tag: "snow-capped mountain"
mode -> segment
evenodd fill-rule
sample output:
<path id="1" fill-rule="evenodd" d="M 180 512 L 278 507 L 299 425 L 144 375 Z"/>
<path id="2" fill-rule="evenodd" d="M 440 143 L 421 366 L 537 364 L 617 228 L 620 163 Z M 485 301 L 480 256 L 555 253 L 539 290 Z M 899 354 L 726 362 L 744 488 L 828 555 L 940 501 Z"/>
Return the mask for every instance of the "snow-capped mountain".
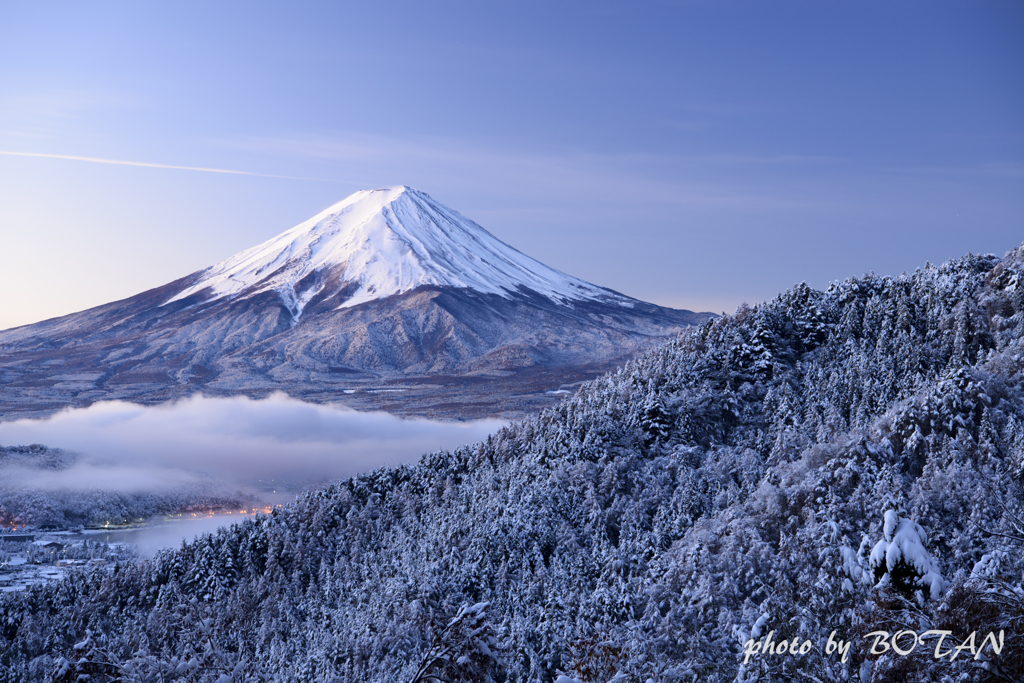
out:
<path id="1" fill-rule="evenodd" d="M 360 191 L 269 241 L 244 251 L 202 272 L 198 281 L 170 299 L 169 303 L 205 292 L 206 301 L 251 296 L 266 291 L 276 292 L 297 320 L 310 300 L 329 301 L 336 308 L 352 307 L 373 300 L 408 292 L 423 286 L 461 288 L 508 297 L 527 289 L 561 303 L 577 300 L 602 301 L 631 307 L 630 298 L 567 275 L 526 256 L 493 236 L 482 227 L 416 189 L 401 187 Z"/>
<path id="2" fill-rule="evenodd" d="M 114 398 L 153 402 L 194 393 L 263 395 L 278 389 L 313 401 L 344 401 L 358 407 L 383 407 L 401 412 L 450 415 L 513 414 L 550 401 L 551 392 L 593 376 L 686 327 L 711 316 L 655 306 L 561 273 L 515 250 L 472 221 L 421 192 L 404 187 L 360 191 L 276 237 L 213 266 L 122 301 L 0 333 L 0 375 L 4 384 L 0 419 Z M 382 388 L 403 394 L 399 403 L 383 404 L 379 394 Z"/>

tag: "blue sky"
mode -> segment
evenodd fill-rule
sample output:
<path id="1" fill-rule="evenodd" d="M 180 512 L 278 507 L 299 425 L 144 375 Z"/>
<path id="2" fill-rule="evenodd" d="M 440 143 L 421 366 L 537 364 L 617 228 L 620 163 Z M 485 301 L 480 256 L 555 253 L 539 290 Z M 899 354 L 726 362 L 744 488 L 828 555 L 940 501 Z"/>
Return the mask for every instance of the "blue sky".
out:
<path id="1" fill-rule="evenodd" d="M 803 280 L 816 287 L 869 270 L 890 275 L 973 251 L 1003 253 L 1024 238 L 1024 6 L 1014 2 L 462 2 L 320 3 L 316 2 L 22 3 L 0 0 L 0 153 L 0 180 L 0 329 L 120 299 L 204 267 L 287 229 L 358 189 L 405 183 L 427 192 L 524 252 L 568 273 L 656 303 L 699 310 L 732 311 L 741 301 L 757 302 Z M 237 171 L 247 174 L 112 164 L 23 154 L 40 154 Z"/>

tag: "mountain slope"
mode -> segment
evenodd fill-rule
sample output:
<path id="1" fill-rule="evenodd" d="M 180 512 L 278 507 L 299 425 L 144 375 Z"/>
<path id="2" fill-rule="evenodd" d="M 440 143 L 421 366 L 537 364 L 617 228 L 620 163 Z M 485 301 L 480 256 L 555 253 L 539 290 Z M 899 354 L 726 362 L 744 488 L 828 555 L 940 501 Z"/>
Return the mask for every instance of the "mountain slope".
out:
<path id="1" fill-rule="evenodd" d="M 0 332 L 0 379 L 6 386 L 0 417 L 46 413 L 64 406 L 118 398 L 152 403 L 196 392 L 261 396 L 278 389 L 308 400 L 345 400 L 357 407 L 380 404 L 364 391 L 387 387 L 404 392 L 403 411 L 452 416 L 451 398 L 476 406 L 461 417 L 516 411 L 550 402 L 544 392 L 588 377 L 711 315 L 654 306 L 560 273 L 502 243 L 475 223 L 410 187 L 359 192 L 277 237 L 204 270 L 130 298 L 60 318 Z"/>
<path id="2" fill-rule="evenodd" d="M 507 428 L 478 445 L 425 456 L 418 465 L 375 471 L 306 495 L 273 514 L 220 531 L 152 561 L 0 598 L 0 664 L 10 680 L 66 680 L 101 671 L 149 680 L 172 674 L 186 680 L 414 681 L 418 672 L 454 681 L 553 681 L 562 673 L 578 681 L 859 681 L 972 682 L 1024 679 L 1024 490 L 1024 377 L 1020 352 L 1024 327 L 1024 245 L 1003 258 L 970 256 L 896 278 L 863 277 L 818 292 L 802 285 L 763 305 L 703 325 L 582 388 L 570 401 Z M 935 658 L 933 638 L 907 655 L 871 653 L 871 632 L 950 630 L 943 658 Z M 811 642 L 805 653 L 745 657 L 746 642 L 763 644 L 770 631 L 775 642 Z M 981 640 L 1003 631 L 1002 649 L 948 656 L 973 630 Z M 826 650 L 830 634 L 852 645 L 845 658 Z"/>
<path id="3" fill-rule="evenodd" d="M 498 240 L 480 226 L 415 189 L 402 187 L 357 192 L 303 223 L 262 244 L 245 251 L 198 274 L 198 280 L 169 301 L 201 294 L 206 302 L 219 299 L 252 296 L 263 291 L 277 291 L 296 320 L 311 301 L 321 309 L 350 307 L 424 287 L 467 289 L 509 297 L 524 289 L 559 302 L 594 300 L 632 307 L 632 300 L 550 268 Z"/>

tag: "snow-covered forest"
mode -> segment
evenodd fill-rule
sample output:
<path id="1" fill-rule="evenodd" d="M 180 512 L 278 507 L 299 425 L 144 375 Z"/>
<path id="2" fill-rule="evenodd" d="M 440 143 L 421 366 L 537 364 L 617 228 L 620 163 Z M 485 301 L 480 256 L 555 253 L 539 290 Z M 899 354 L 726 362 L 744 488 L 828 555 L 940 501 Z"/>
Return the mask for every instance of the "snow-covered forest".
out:
<path id="1" fill-rule="evenodd" d="M 1024 389 L 1021 385 L 1024 320 L 1024 245 L 1003 258 L 971 256 L 895 278 L 866 276 L 816 291 L 802 284 L 763 304 L 701 326 L 585 387 L 564 403 L 471 447 L 427 455 L 415 466 L 378 470 L 302 496 L 294 504 L 112 572 L 77 573 L 58 584 L 4 596 L 0 602 L 0 664 L 5 680 L 370 681 L 654 681 L 1024 681 Z M 1004 634 L 999 643 L 936 658 L 933 637 L 908 654 L 871 654 L 872 632 L 927 631 L 951 631 L 941 650 L 952 651 L 970 635 Z M 764 644 L 770 632 L 777 642 L 812 643 L 797 653 L 748 656 L 748 643 Z M 853 643 L 845 656 L 827 652 L 830 636 Z"/>

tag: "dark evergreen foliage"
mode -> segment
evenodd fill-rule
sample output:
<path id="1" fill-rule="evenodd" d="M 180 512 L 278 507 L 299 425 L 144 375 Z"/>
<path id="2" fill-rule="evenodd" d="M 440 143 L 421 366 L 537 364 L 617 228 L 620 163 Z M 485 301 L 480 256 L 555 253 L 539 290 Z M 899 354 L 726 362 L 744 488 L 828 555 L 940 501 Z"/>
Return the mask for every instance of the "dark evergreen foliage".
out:
<path id="1" fill-rule="evenodd" d="M 765 304 L 710 322 L 581 389 L 573 399 L 472 446 L 426 456 L 415 466 L 379 470 L 300 497 L 294 504 L 159 555 L 153 562 L 120 565 L 114 572 L 76 573 L 63 582 L 0 600 L 0 664 L 6 680 L 246 680 L 403 681 L 424 680 L 553 681 L 560 673 L 582 681 L 945 681 L 1024 680 L 1024 497 L 1024 393 L 1021 388 L 1024 246 L 1003 258 L 971 256 L 895 278 L 868 275 L 816 291 L 802 284 Z M 868 632 L 906 630 L 1005 632 L 1003 652 L 936 660 L 930 644 L 907 656 L 869 655 Z M 743 643 L 772 629 L 776 642 L 796 638 L 814 645 L 805 655 L 757 657 L 743 664 Z M 824 652 L 831 631 L 855 643 L 846 662 Z"/>

